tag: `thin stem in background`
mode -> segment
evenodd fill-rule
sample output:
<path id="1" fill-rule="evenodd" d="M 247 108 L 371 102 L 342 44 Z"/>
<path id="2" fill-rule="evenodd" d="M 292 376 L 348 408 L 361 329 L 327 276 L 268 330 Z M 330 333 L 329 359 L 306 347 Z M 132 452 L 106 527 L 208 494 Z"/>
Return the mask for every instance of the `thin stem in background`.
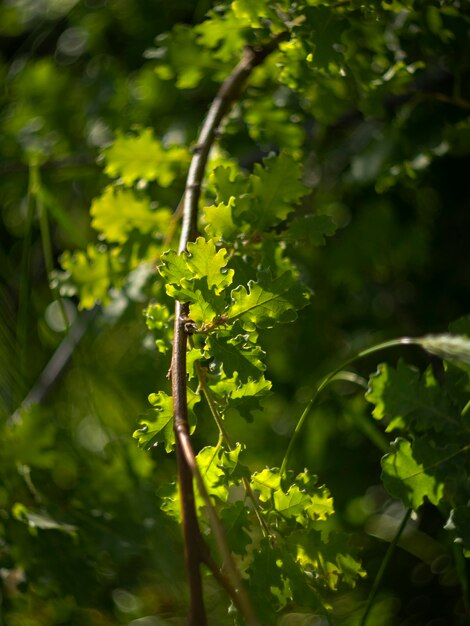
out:
<path id="1" fill-rule="evenodd" d="M 51 279 L 54 269 L 54 261 L 47 210 L 42 198 L 41 192 L 42 188 L 38 166 L 32 164 L 31 173 L 33 182 L 32 187 L 32 193 L 35 201 L 40 229 L 44 260 L 49 287 L 53 296 L 59 307 L 63 322 L 64 328 L 64 332 L 68 332 L 70 325 L 62 297 L 58 286 L 52 286 Z"/>
<path id="2" fill-rule="evenodd" d="M 406 511 L 394 537 L 387 550 L 376 576 L 368 598 L 365 610 L 360 623 L 360 626 L 366 626 L 367 620 L 383 578 L 385 572 L 397 545 L 404 531 L 412 513 L 412 509 L 410 508 L 406 510 Z"/>
<path id="3" fill-rule="evenodd" d="M 334 381 L 339 372 L 356 361 L 369 355 L 388 348 L 406 345 L 420 345 L 420 340 L 408 337 L 402 337 L 397 339 L 392 340 L 381 343 L 361 351 L 346 361 L 337 368 L 325 376 L 317 385 L 310 400 L 306 406 L 297 423 L 288 445 L 281 467 L 280 474 L 285 477 L 289 460 L 294 446 L 306 420 L 320 393 L 328 384 Z"/>
<path id="4" fill-rule="evenodd" d="M 27 198 L 27 210 L 21 263 L 20 278 L 20 286 L 17 329 L 16 337 L 17 341 L 19 360 L 18 368 L 22 385 L 26 378 L 26 351 L 29 305 L 31 288 L 31 266 L 32 244 L 32 231 L 34 215 L 34 207 L 33 184 L 32 172 L 30 168 Z"/>

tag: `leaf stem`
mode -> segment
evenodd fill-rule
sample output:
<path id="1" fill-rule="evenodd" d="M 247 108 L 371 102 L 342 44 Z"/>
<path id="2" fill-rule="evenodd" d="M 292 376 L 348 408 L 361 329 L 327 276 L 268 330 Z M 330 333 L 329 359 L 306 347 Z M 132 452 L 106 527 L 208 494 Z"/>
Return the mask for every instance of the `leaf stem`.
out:
<path id="1" fill-rule="evenodd" d="M 199 380 L 199 384 L 207 401 L 212 416 L 219 430 L 220 436 L 225 443 L 229 451 L 233 451 L 234 448 L 229 436 L 224 426 L 222 417 L 219 413 L 211 390 L 205 381 L 199 364 L 196 364 Z M 246 495 L 251 501 L 263 535 L 270 538 L 272 535 L 263 517 L 258 501 L 255 496 L 247 478 L 243 476 L 242 480 Z"/>
<path id="2" fill-rule="evenodd" d="M 281 466 L 280 473 L 282 477 L 286 476 L 287 465 L 294 446 L 298 438 L 300 432 L 319 394 L 327 385 L 335 380 L 339 372 L 358 360 L 376 352 L 393 347 L 405 345 L 419 345 L 419 339 L 407 337 L 400 337 L 400 338 L 387 341 L 373 346 L 359 352 L 347 360 L 334 370 L 329 373 L 319 381 L 315 388 L 312 396 L 301 415 L 296 425 L 288 446 Z"/>

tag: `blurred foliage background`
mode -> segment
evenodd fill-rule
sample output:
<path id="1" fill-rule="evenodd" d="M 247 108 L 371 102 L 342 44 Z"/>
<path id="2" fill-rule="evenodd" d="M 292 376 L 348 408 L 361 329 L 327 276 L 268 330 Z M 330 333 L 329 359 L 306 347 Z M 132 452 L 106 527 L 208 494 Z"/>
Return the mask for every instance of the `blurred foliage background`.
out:
<path id="1" fill-rule="evenodd" d="M 48 273 L 58 270 L 62 252 L 101 244 L 90 223 L 89 206 L 107 183 L 99 156 L 118 134 L 150 126 L 162 141 L 191 143 L 221 79 L 233 65 L 240 48 L 197 57 L 188 27 L 201 23 L 212 2 L 128 0 L 4 0 L 0 5 L 1 82 L 0 141 L 0 294 L 0 624 L 7 626 L 110 625 L 152 626 L 184 623 L 186 592 L 179 528 L 159 510 L 159 493 L 174 474 L 174 460 L 158 448 L 150 454 L 138 449 L 131 435 L 151 393 L 165 380 L 169 360 L 155 351 L 142 318 L 147 276 L 110 290 L 108 304 L 81 312 L 73 294 L 58 303 L 57 288 L 50 289 Z M 250 428 L 250 460 L 254 466 L 279 465 L 295 424 L 318 379 L 356 351 L 386 338 L 446 331 L 449 323 L 468 313 L 470 262 L 468 173 L 470 169 L 470 10 L 466 2 L 394 2 L 384 23 L 377 19 L 373 2 L 356 15 L 354 1 L 339 30 L 328 29 L 328 3 L 312 2 L 308 16 L 319 52 L 308 88 L 296 94 L 293 52 L 282 77 L 272 67 L 256 77 L 227 123 L 221 147 L 248 169 L 270 151 L 285 147 L 304 158 L 306 183 L 313 189 L 304 210 L 332 216 L 338 231 L 320 248 L 303 239 L 288 245 L 315 297 L 296 323 L 265 337 L 268 371 L 274 390 Z M 345 383 L 332 388 L 312 415 L 295 452 L 296 469 L 307 467 L 330 487 L 343 525 L 354 534 L 370 576 L 353 592 L 337 596 L 335 610 L 341 623 L 353 624 L 388 545 L 390 525 L 404 513 L 380 487 L 380 453 L 366 435 L 371 410 L 356 388 Z M 413 537 L 396 552 L 370 623 L 442 626 L 468 623 L 449 542 L 436 509 L 424 507 Z M 332 70 L 338 40 L 348 47 L 355 83 Z M 212 624 L 228 623 L 221 597 L 208 579 L 207 599 Z M 176 209 L 184 184 L 184 171 L 170 187 L 159 191 L 162 204 Z M 405 357 L 420 368 L 430 359 L 411 347 Z M 378 365 L 372 356 L 361 363 L 357 374 L 367 377 Z M 284 626 L 318 623 L 293 615 L 284 618 Z M 51 373 L 46 364 L 71 355 L 67 365 Z M 246 436 L 247 424 L 231 424 L 234 440 L 238 429 Z M 31 391 L 33 403 L 17 410 Z M 65 328 L 62 305 L 72 330 Z M 179 24 L 171 39 L 163 35 Z M 390 352 L 391 361 L 404 352 Z"/>

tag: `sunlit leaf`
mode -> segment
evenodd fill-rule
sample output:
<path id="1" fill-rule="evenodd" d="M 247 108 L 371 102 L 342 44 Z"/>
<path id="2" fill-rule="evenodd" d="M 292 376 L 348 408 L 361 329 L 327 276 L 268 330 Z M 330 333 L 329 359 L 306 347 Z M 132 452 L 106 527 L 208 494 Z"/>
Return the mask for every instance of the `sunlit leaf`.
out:
<path id="1" fill-rule="evenodd" d="M 161 391 L 160 392 L 149 395 L 149 402 L 154 408 L 139 420 L 141 427 L 134 432 L 133 436 L 144 449 L 148 450 L 160 443 L 164 444 L 166 452 L 171 452 L 175 444 L 175 437 L 173 425 L 173 402 L 171 397 Z M 194 430 L 196 421 L 193 409 L 194 405 L 200 401 L 200 395 L 189 389 L 187 389 L 189 418 L 192 430 Z"/>
<path id="2" fill-rule="evenodd" d="M 267 272 L 260 275 L 257 281 L 250 281 L 247 290 L 243 285 L 232 291 L 232 304 L 225 314 L 229 322 L 239 319 L 246 330 L 252 330 L 257 326 L 264 328 L 270 328 L 277 322 L 290 322 L 296 318 L 298 309 L 307 305 L 308 295 L 303 287 L 288 272 L 274 279 Z"/>
<path id="3" fill-rule="evenodd" d="M 444 494 L 444 483 L 435 476 L 433 470 L 443 459 L 441 453 L 431 448 L 423 442 L 417 442 L 413 445 L 408 441 L 402 438 L 397 438 L 392 444 L 393 452 L 384 456 L 382 460 L 382 478 L 384 485 L 389 493 L 403 502 L 406 507 L 410 507 L 416 510 L 423 502 L 425 497 L 434 504 L 438 505 Z"/>
<path id="4" fill-rule="evenodd" d="M 163 187 L 168 187 L 189 163 L 189 153 L 186 147 L 176 146 L 165 147 L 155 137 L 152 129 L 146 128 L 133 135 L 118 135 L 111 146 L 104 151 L 105 164 L 105 173 L 112 177 L 119 177 L 125 185 L 131 185 L 140 180 L 155 181 Z"/>
<path id="5" fill-rule="evenodd" d="M 157 234 L 166 233 L 173 213 L 168 209 L 164 208 L 151 209 L 149 198 L 144 197 L 138 198 L 131 190 L 115 188 L 108 186 L 102 195 L 93 201 L 90 211 L 92 218 L 92 226 L 101 234 L 103 238 L 110 242 L 124 243 L 133 230 L 143 234 L 153 233 Z"/>

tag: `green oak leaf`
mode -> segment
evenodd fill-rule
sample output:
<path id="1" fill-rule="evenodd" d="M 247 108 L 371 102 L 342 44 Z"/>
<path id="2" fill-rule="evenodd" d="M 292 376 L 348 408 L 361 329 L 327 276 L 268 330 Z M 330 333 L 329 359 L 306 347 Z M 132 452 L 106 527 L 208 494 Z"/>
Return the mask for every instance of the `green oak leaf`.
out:
<path id="1" fill-rule="evenodd" d="M 230 205 L 232 197 L 235 200 L 247 192 L 247 179 L 239 172 L 228 166 L 220 165 L 213 170 L 209 176 L 209 185 L 213 190 L 218 204 Z"/>
<path id="2" fill-rule="evenodd" d="M 327 215 L 307 215 L 295 219 L 291 221 L 286 231 L 283 235 L 285 239 L 295 245 L 307 243 L 310 246 L 321 246 L 325 245 L 325 237 L 334 235 L 337 229 L 336 225 L 331 217 Z"/>
<path id="3" fill-rule="evenodd" d="M 214 241 L 199 237 L 196 242 L 188 244 L 188 250 L 179 255 L 173 250 L 164 253 L 161 258 L 162 263 L 158 269 L 166 284 L 165 286 L 167 294 L 180 301 L 192 303 L 191 312 L 191 318 L 197 323 L 208 323 L 213 320 L 217 312 L 221 311 L 224 305 L 223 299 L 219 297 L 221 292 L 233 282 L 234 270 L 226 268 L 227 262 L 227 252 L 223 247 L 217 251 Z"/>
<path id="4" fill-rule="evenodd" d="M 252 475 L 252 488 L 259 492 L 260 501 L 266 503 L 271 502 L 275 511 L 287 520 L 292 519 L 304 526 L 308 526 L 311 521 L 324 521 L 334 514 L 333 500 L 326 486 L 317 486 L 317 478 L 313 476 L 306 470 L 298 475 L 287 489 L 282 489 L 280 472 L 277 468 L 266 469 Z"/>
<path id="5" fill-rule="evenodd" d="M 85 251 L 78 251 L 72 254 L 67 251 L 63 253 L 60 259 L 60 263 L 64 271 L 63 273 L 57 273 L 56 278 L 62 296 L 67 296 L 78 294 L 80 300 L 79 309 L 92 309 L 98 302 L 104 305 L 109 303 L 111 299 L 109 292 L 111 286 L 118 287 L 122 286 L 128 273 L 128 267 L 121 261 L 119 248 L 109 250 L 102 246 L 89 245 Z"/>
<path id="6" fill-rule="evenodd" d="M 314 521 L 323 521 L 334 514 L 334 508 L 333 499 L 329 491 L 325 485 L 317 486 L 317 477 L 310 474 L 306 469 L 295 478 L 296 483 L 300 488 L 308 493 L 310 501 L 306 504 L 305 511 L 305 516 Z"/>
<path id="7" fill-rule="evenodd" d="M 261 360 L 265 355 L 261 347 L 246 340 L 245 336 L 239 335 L 233 338 L 224 336 L 218 333 L 215 333 L 208 337 L 205 348 L 206 358 L 210 358 L 214 359 L 215 363 L 222 364 L 225 374 L 231 379 L 236 372 L 240 381 L 244 382 L 250 379 L 256 379 L 260 377 L 266 368 L 264 364 Z"/>
<path id="8" fill-rule="evenodd" d="M 203 350 L 193 347 L 187 351 L 186 360 L 186 365 L 187 373 L 190 380 L 196 376 L 195 370 L 196 363 L 204 357 Z"/>
<path id="9" fill-rule="evenodd" d="M 274 19 L 275 21 L 279 21 L 279 17 L 270 3 L 263 1 L 254 2 L 251 0 L 233 0 L 231 7 L 234 14 L 239 20 L 252 28 L 261 28 L 265 19 Z"/>
<path id="10" fill-rule="evenodd" d="M 217 252 L 214 240 L 207 240 L 202 237 L 198 237 L 195 243 L 190 242 L 187 246 L 187 253 L 183 253 L 189 268 L 193 273 L 194 277 L 199 279 L 206 278 L 209 289 L 214 289 L 216 294 L 220 294 L 222 290 L 231 284 L 233 280 L 234 270 L 225 268 L 228 261 L 226 248 L 220 248 Z"/>
<path id="11" fill-rule="evenodd" d="M 172 317 L 168 308 L 164 305 L 157 303 L 152 303 L 144 310 L 144 314 L 147 327 L 153 334 L 158 351 L 163 354 L 169 350 L 171 346 L 170 334 L 172 326 Z"/>
<path id="12" fill-rule="evenodd" d="M 251 526 L 250 516 L 251 514 L 250 510 L 242 501 L 228 502 L 219 510 L 221 520 L 223 524 L 231 550 L 236 554 L 243 556 L 246 555 L 248 545 L 253 542 L 250 534 Z"/>
<path id="13" fill-rule="evenodd" d="M 223 16 L 218 12 L 210 11 L 208 15 L 209 19 L 194 27 L 194 30 L 197 34 L 197 42 L 202 46 L 211 49 L 213 57 L 225 62 L 230 61 L 238 56 L 246 43 L 246 25 L 242 23 L 231 11 L 227 11 Z"/>
<path id="14" fill-rule="evenodd" d="M 111 177 L 118 177 L 126 185 L 131 185 L 141 179 L 148 181 L 155 181 L 162 187 L 169 187 L 189 164 L 190 156 L 188 149 L 180 146 L 174 146 L 164 147 L 160 141 L 155 138 L 152 128 L 145 128 L 132 135 L 126 136 L 119 134 L 111 146 L 104 151 L 105 167 L 105 173 Z"/>
<path id="15" fill-rule="evenodd" d="M 261 409 L 260 400 L 271 392 L 272 383 L 262 376 L 256 380 L 248 380 L 247 382 L 235 387 L 230 394 L 230 407 L 235 410 L 249 423 L 253 420 L 253 412 Z"/>
<path id="16" fill-rule="evenodd" d="M 160 392 L 149 395 L 149 402 L 155 407 L 138 420 L 142 427 L 138 429 L 133 433 L 133 437 L 137 440 L 139 445 L 148 451 L 159 443 L 164 443 L 166 452 L 171 452 L 175 444 L 175 436 L 173 428 L 173 401 L 171 397 L 161 391 Z M 191 428 L 191 432 L 194 431 L 196 420 L 193 409 L 196 403 L 200 401 L 200 395 L 189 389 L 187 390 L 188 406 L 188 417 Z"/>
<path id="17" fill-rule="evenodd" d="M 362 568 L 360 563 L 352 556 L 350 547 L 348 543 L 348 536 L 344 533 L 327 533 L 312 529 L 303 529 L 292 532 L 286 539 L 291 550 L 295 556 L 296 561 L 303 569 L 311 572 L 318 586 L 335 590 L 344 584 L 354 588 L 358 577 L 363 577 L 367 574 Z"/>
<path id="18" fill-rule="evenodd" d="M 202 326 L 205 324 L 211 324 L 221 311 L 217 310 L 223 306 L 223 299 L 218 301 L 214 294 L 205 288 L 204 293 L 199 289 L 192 293 L 191 294 L 188 300 L 190 303 L 189 318 L 198 326 Z M 169 289 L 167 292 L 174 297 L 177 297 L 178 290 Z"/>
<path id="19" fill-rule="evenodd" d="M 252 559 L 247 571 L 250 582 L 250 594 L 257 608 L 257 614 L 262 624 L 275 624 L 277 620 L 277 607 L 284 607 L 290 599 L 290 591 L 286 583 L 283 568 L 283 553 L 277 545 L 272 545 L 268 538 L 263 538 L 252 552 Z"/>
<path id="20" fill-rule="evenodd" d="M 204 209 L 204 220 L 207 224 L 205 230 L 208 235 L 221 241 L 232 241 L 239 232 L 239 227 L 234 221 L 233 214 L 236 200 L 234 196 L 230 196 L 228 203 L 221 202 L 216 205 L 209 206 Z"/>
<path id="21" fill-rule="evenodd" d="M 275 510 L 282 518 L 287 519 L 293 518 L 296 521 L 300 523 L 303 518 L 306 507 L 311 503 L 309 495 L 301 490 L 297 485 L 292 485 L 285 494 L 281 489 L 279 489 L 273 492 L 273 502 Z"/>
<path id="22" fill-rule="evenodd" d="M 128 238 L 130 233 L 135 230 L 142 234 L 158 233 L 167 232 L 172 216 L 172 212 L 166 208 L 151 209 L 150 200 L 146 197 L 138 198 L 132 190 L 116 188 L 108 186 L 101 196 L 93 200 L 90 211 L 93 228 L 99 232 L 103 238 L 110 242 L 124 243 Z"/>
<path id="23" fill-rule="evenodd" d="M 424 431 L 431 429 L 438 432 L 455 430 L 458 425 L 458 418 L 454 417 L 455 409 L 447 397 L 443 394 L 434 377 L 431 369 L 427 369 L 422 378 L 418 369 L 408 366 L 400 359 L 396 369 L 386 364 L 380 364 L 377 371 L 370 379 L 366 399 L 374 405 L 373 415 L 377 419 L 387 418 L 391 420 L 388 426 L 387 432 L 397 428 L 404 428 L 415 425 L 417 430 Z"/>
<path id="24" fill-rule="evenodd" d="M 225 502 L 229 495 L 229 486 L 238 483 L 241 477 L 238 466 L 238 460 L 243 447 L 239 443 L 233 450 L 229 451 L 221 447 L 208 446 L 202 449 L 196 457 L 197 462 L 202 476 L 211 495 Z"/>
<path id="25" fill-rule="evenodd" d="M 259 472 L 255 472 L 252 476 L 251 481 L 251 485 L 253 489 L 259 492 L 259 498 L 261 502 L 269 502 L 271 499 L 274 492 L 278 491 L 281 487 L 281 477 L 278 468 L 266 468 Z"/>
<path id="26" fill-rule="evenodd" d="M 301 181 L 302 173 L 300 164 L 292 156 L 282 153 L 278 156 L 271 156 L 265 159 L 262 164 L 256 164 L 250 178 L 251 186 L 254 202 L 250 202 L 248 212 L 242 216 L 255 228 L 262 231 L 267 230 L 286 218 L 293 208 L 309 190 Z"/>
<path id="27" fill-rule="evenodd" d="M 239 416 L 243 417 L 248 422 L 253 421 L 252 413 L 257 410 L 261 409 L 260 400 L 271 392 L 272 383 L 262 376 L 256 380 L 250 379 L 245 383 L 240 383 L 237 373 L 231 378 L 223 378 L 214 383 L 209 383 L 212 393 L 216 394 L 218 403 L 221 405 L 222 412 L 233 411 Z"/>
<path id="28" fill-rule="evenodd" d="M 433 469 L 443 461 L 443 454 L 422 441 L 416 441 L 413 445 L 408 441 L 402 438 L 397 438 L 392 444 L 393 452 L 384 456 L 382 460 L 382 480 L 387 491 L 393 496 L 402 501 L 405 506 L 417 510 L 426 497 L 435 505 L 439 504 L 444 494 L 444 483 L 434 475 Z"/>
<path id="29" fill-rule="evenodd" d="M 254 330 L 257 326 L 263 328 L 271 328 L 275 323 L 290 322 L 297 318 L 296 310 L 306 306 L 308 299 L 308 294 L 304 287 L 293 277 L 291 273 L 287 272 L 273 279 L 269 271 L 260 273 L 257 281 L 249 281 L 248 290 L 242 285 L 232 291 L 232 304 L 225 313 L 226 321 L 232 323 L 239 318 L 242 327 L 249 331 Z"/>
<path id="30" fill-rule="evenodd" d="M 190 280 L 192 279 L 192 275 L 188 271 L 188 267 L 186 262 L 186 258 L 184 254 L 179 254 L 174 250 L 170 250 L 163 253 L 161 257 L 161 264 L 158 268 L 159 273 L 164 279 L 167 284 L 175 284 L 173 285 L 185 284 L 190 285 Z"/>

